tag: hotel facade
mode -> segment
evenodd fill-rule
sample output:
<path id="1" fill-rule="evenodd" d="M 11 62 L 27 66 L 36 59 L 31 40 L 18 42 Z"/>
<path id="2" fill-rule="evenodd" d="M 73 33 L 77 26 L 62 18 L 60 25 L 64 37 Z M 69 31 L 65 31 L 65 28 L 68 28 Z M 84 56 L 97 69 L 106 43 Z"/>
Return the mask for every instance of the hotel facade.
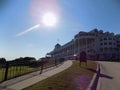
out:
<path id="1" fill-rule="evenodd" d="M 111 60 L 111 59 L 113 60 L 120 59 L 120 34 L 115 35 L 114 33 L 107 32 L 103 32 L 103 30 L 94 29 L 88 32 L 81 31 L 77 34 L 76 34 L 72 40 L 65 44 L 61 46 L 61 45 L 57 43 L 55 46 L 55 48 L 50 52 L 46 54 L 49 55 L 53 58 L 60 59 L 60 58 L 64 58 L 65 60 L 79 58 L 81 52 L 85 52 L 87 56 L 87 59 L 92 60 Z"/>

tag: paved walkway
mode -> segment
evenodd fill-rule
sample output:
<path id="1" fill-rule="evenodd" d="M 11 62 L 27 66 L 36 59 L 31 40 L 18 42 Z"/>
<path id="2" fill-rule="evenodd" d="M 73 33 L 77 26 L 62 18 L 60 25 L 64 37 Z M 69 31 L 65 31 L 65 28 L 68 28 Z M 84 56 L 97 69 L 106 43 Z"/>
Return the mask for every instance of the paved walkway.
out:
<path id="1" fill-rule="evenodd" d="M 100 89 L 98 90 L 120 90 L 120 62 L 98 62 L 102 65 L 101 66 L 100 69 L 101 67 L 100 78 L 99 82 L 100 84 Z"/>
<path id="2" fill-rule="evenodd" d="M 59 67 L 54 67 L 47 69 L 48 70 L 44 72 L 44 70 L 42 74 L 39 74 L 39 71 L 29 74 L 23 76 L 13 79 L 7 81 L 0 84 L 0 90 L 20 90 L 27 87 L 32 85 L 42 80 L 52 76 L 53 75 L 54 75 L 68 68 L 72 65 L 72 61 L 71 60 L 67 60 L 69 61 L 65 61 L 62 65 L 57 66 Z"/>

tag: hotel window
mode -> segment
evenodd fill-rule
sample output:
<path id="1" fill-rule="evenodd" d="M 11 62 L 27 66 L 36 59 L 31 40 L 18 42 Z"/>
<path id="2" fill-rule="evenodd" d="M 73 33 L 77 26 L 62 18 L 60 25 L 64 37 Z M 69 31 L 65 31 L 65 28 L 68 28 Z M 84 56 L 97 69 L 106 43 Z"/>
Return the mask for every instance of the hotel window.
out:
<path id="1" fill-rule="evenodd" d="M 117 51 L 119 49 L 115 48 L 113 49 Z"/>
<path id="2" fill-rule="evenodd" d="M 101 41 L 103 41 L 102 37 L 100 40 Z"/>
<path id="3" fill-rule="evenodd" d="M 109 38 L 109 40 L 112 40 L 112 38 Z"/>
<path id="4" fill-rule="evenodd" d="M 104 40 L 107 40 L 107 38 L 104 38 Z"/>
<path id="5" fill-rule="evenodd" d="M 103 45 L 103 43 L 100 43 L 100 45 Z"/>
<path id="6" fill-rule="evenodd" d="M 92 34 L 92 36 L 95 36 L 95 34 Z"/>
<path id="7" fill-rule="evenodd" d="M 109 42 L 109 45 L 112 45 L 112 42 Z"/>
<path id="8" fill-rule="evenodd" d="M 115 38 L 112 39 L 115 40 Z"/>
<path id="9" fill-rule="evenodd" d="M 107 45 L 107 43 L 104 43 L 104 45 Z"/>

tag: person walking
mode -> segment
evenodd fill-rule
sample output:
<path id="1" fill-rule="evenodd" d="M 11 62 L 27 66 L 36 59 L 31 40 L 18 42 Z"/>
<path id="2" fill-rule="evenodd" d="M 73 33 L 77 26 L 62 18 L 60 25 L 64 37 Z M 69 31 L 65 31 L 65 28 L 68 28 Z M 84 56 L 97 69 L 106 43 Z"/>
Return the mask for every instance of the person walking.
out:
<path id="1" fill-rule="evenodd" d="M 87 57 L 86 52 L 82 51 L 79 56 L 79 65 L 80 67 L 82 62 L 86 63 L 86 67 L 87 65 Z"/>

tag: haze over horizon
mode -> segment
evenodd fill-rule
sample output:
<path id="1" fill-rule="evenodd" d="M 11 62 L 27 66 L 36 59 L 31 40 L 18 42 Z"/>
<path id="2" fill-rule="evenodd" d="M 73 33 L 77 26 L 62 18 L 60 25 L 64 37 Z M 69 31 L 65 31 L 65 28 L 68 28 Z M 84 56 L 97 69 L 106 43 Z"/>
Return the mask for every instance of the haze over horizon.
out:
<path id="1" fill-rule="evenodd" d="M 11 60 L 19 57 L 23 57 L 27 56 L 39 58 L 44 57 L 47 52 L 49 52 L 54 49 L 54 47 L 56 43 L 60 43 L 62 45 L 73 39 L 74 35 L 81 31 L 89 31 L 95 28 L 100 29 L 104 30 L 102 31 L 107 31 L 112 32 L 116 34 L 119 34 L 120 24 L 120 12 L 119 7 L 120 9 L 120 4 L 119 0 L 69 0 L 69 2 L 64 0 L 13 0 L 9 1 L 7 0 L 1 8 L 0 6 L 0 57 L 4 57 L 8 60 Z M 51 16 L 54 20 L 56 20 L 53 26 L 48 22 L 49 20 L 47 18 L 47 22 L 45 21 L 44 21 L 46 25 L 44 25 L 43 20 L 42 21 L 44 14 L 49 13 L 47 12 L 53 13 L 53 17 Z"/>

